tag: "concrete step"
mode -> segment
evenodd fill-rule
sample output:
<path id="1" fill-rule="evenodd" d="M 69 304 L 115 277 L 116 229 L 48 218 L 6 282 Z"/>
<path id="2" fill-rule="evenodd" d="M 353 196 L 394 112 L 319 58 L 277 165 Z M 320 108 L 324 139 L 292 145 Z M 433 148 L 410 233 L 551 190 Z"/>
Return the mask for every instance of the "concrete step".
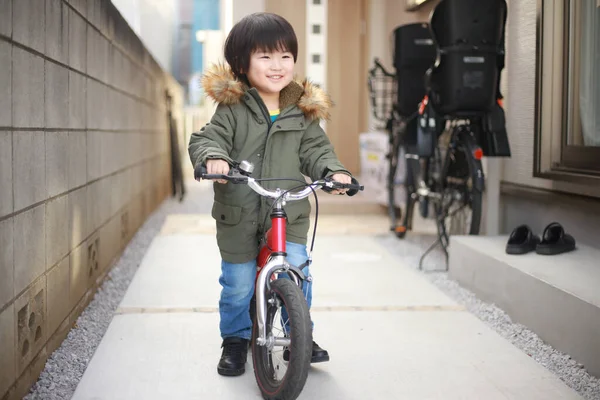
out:
<path id="1" fill-rule="evenodd" d="M 570 355 L 584 366 L 593 375 L 600 377 L 600 250 L 581 245 L 573 252 L 555 256 L 544 256 L 533 253 L 517 256 L 505 254 L 505 247 L 508 237 L 455 236 L 451 238 L 449 268 L 450 276 L 482 299 L 495 304 L 506 312 L 514 321 L 525 325 L 553 347 Z"/>

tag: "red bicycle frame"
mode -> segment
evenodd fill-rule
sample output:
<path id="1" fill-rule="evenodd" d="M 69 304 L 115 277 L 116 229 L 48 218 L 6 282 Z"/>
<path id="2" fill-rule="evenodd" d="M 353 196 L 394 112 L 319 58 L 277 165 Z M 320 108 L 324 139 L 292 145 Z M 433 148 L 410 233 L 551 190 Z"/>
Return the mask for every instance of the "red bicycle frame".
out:
<path id="1" fill-rule="evenodd" d="M 267 332 L 266 322 L 267 318 L 267 305 L 270 286 L 270 281 L 274 279 L 277 273 L 286 273 L 301 288 L 305 280 L 310 282 L 310 277 L 306 277 L 302 270 L 303 266 L 310 264 L 310 257 L 306 264 L 299 266 L 290 265 L 286 260 L 286 239 L 287 217 L 283 208 L 284 204 L 291 201 L 298 201 L 306 198 L 317 189 L 324 187 L 334 188 L 334 183 L 324 180 L 315 181 L 299 192 L 282 191 L 281 189 L 274 190 L 268 190 L 262 187 L 258 181 L 250 177 L 254 167 L 250 162 L 242 161 L 230 171 L 230 175 L 216 174 L 207 174 L 204 164 L 198 164 L 194 170 L 194 179 L 223 179 L 239 183 L 247 183 L 250 188 L 261 196 L 273 199 L 274 203 L 270 217 L 272 226 L 266 233 L 266 238 L 259 251 L 257 258 L 257 271 L 255 289 L 257 334 L 256 341 L 259 346 L 290 346 L 290 338 L 275 338 Z M 356 190 L 363 190 L 361 186 Z"/>
<path id="2" fill-rule="evenodd" d="M 271 228 L 266 233 L 266 243 L 263 243 L 260 249 L 257 259 L 257 269 L 256 280 L 262 269 L 267 263 L 272 254 L 286 254 L 286 227 L 287 221 L 285 213 L 282 208 L 281 210 L 274 210 L 271 215 Z"/>

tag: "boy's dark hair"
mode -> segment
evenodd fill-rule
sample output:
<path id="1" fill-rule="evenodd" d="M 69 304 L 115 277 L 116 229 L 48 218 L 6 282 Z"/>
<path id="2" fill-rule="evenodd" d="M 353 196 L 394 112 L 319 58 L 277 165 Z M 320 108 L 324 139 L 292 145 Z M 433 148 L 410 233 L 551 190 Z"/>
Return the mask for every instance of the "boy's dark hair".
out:
<path id="1" fill-rule="evenodd" d="M 225 44 L 225 58 L 235 76 L 240 80 L 249 85 L 246 75 L 250 65 L 250 57 L 253 52 L 260 50 L 269 52 L 276 51 L 286 51 L 292 53 L 295 63 L 297 59 L 298 47 L 297 38 L 292 26 L 287 20 L 277 14 L 267 13 L 255 13 L 242 18 L 239 22 L 234 25 L 227 38 Z"/>

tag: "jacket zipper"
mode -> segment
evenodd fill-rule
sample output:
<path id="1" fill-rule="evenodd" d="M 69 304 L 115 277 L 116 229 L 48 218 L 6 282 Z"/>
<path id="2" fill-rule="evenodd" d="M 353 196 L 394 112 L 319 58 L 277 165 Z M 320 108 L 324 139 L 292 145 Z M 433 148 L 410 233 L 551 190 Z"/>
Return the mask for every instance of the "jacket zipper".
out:
<path id="1" fill-rule="evenodd" d="M 266 164 L 266 148 L 271 128 L 273 124 L 271 121 L 268 111 L 265 104 L 257 93 L 251 92 L 251 94 L 259 106 L 266 120 L 268 129 L 267 132 L 267 137 L 265 143 L 265 147 L 263 150 L 263 161 L 261 171 L 261 177 L 264 173 L 264 169 Z M 259 209 L 262 209 L 263 205 L 266 204 L 266 199 L 260 195 L 260 204 Z M 257 227 L 260 231 L 265 228 L 263 226 L 261 230 L 260 221 L 257 221 Z"/>
<path id="2" fill-rule="evenodd" d="M 267 141 L 273 124 L 266 106 L 260 97 L 256 93 L 251 93 L 257 102 L 267 122 L 268 126 L 267 137 Z M 304 115 L 301 113 L 297 113 L 299 114 L 294 114 L 285 116 L 278 119 L 278 120 L 282 120 L 288 118 L 296 117 Z M 263 171 L 261 171 L 261 175 L 264 171 L 264 167 L 266 163 L 264 158 L 263 160 Z M 267 143 L 265 141 L 265 149 L 262 153 L 266 153 L 266 149 Z M 266 203 L 265 199 L 261 197 L 260 201 Z M 261 222 L 257 221 L 257 225 Z M 260 230 L 260 226 L 256 227 Z M 262 203 L 261 206 L 262 209 Z"/>
<path id="3" fill-rule="evenodd" d="M 258 104 L 265 118 L 268 125 L 268 132 L 270 131 L 272 124 L 268 111 L 264 103 L 258 94 L 251 92 L 251 95 L 254 97 Z"/>

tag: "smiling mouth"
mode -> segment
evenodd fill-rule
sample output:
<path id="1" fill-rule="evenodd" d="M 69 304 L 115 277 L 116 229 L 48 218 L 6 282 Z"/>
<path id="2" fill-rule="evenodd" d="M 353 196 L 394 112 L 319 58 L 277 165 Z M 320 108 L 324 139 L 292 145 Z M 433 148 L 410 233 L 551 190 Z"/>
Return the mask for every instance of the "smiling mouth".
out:
<path id="1" fill-rule="evenodd" d="M 269 79 L 274 80 L 279 80 L 283 78 L 283 75 L 271 75 L 273 76 L 268 76 Z"/>

